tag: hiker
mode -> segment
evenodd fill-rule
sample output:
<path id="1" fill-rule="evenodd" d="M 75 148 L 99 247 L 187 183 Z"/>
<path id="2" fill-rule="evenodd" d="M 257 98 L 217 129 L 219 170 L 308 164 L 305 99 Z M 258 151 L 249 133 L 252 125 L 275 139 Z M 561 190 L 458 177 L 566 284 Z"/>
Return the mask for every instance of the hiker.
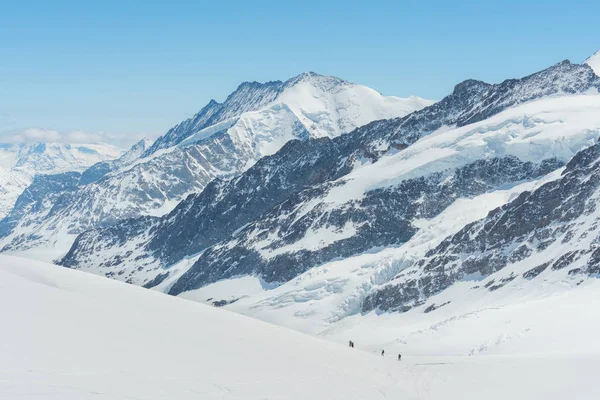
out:
<path id="1" fill-rule="evenodd" d="M 398 354 L 398 361 L 401 361 L 401 354 Z"/>
<path id="2" fill-rule="evenodd" d="M 353 343 L 350 339 L 349 343 L 349 347 L 352 348 L 353 347 Z"/>
<path id="3" fill-rule="evenodd" d="M 384 356 L 384 350 L 381 351 L 381 356 Z"/>

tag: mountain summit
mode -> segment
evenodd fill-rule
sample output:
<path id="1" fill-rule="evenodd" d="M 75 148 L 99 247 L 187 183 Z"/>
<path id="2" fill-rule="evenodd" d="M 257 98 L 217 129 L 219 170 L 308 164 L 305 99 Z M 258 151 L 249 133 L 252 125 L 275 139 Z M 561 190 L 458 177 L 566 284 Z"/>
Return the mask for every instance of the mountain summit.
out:
<path id="1" fill-rule="evenodd" d="M 286 81 L 254 82 L 244 82 L 221 103 L 212 100 L 194 116 L 174 127 L 156 141 L 143 156 L 148 156 L 159 150 L 179 144 L 189 137 L 210 127 L 238 117 L 245 113 L 256 111 L 270 105 L 292 106 L 292 112 L 305 122 L 308 128 L 323 121 L 327 117 L 322 111 L 336 107 L 342 115 L 345 108 L 349 108 L 347 117 L 353 121 L 340 121 L 340 125 L 330 127 L 329 132 L 320 132 L 315 135 L 333 137 L 375 119 L 399 116 L 431 104 L 431 101 L 413 97 L 406 99 L 382 96 L 377 92 L 364 86 L 354 84 L 339 78 L 321 75 L 314 72 L 305 72 Z M 303 112 L 302 108 L 313 106 L 308 112 Z M 369 108 L 380 109 L 373 113 Z M 348 115 L 355 111 L 357 115 Z M 330 114 L 329 118 L 336 117 Z M 308 114 L 318 113 L 312 116 Z M 383 100 L 383 104 L 379 104 Z"/>

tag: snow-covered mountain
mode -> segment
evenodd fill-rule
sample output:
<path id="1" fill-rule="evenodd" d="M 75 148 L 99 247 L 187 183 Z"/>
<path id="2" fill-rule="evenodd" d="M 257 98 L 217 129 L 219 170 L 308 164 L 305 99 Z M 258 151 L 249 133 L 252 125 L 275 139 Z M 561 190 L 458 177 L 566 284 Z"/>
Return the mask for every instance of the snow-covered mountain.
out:
<path id="1" fill-rule="evenodd" d="M 30 175 L 22 172 L 9 170 L 8 169 L 0 168 L 0 218 L 2 218 L 8 214 L 14 205 L 19 196 L 27 186 L 31 183 L 31 179 Z"/>
<path id="2" fill-rule="evenodd" d="M 275 153 L 287 142 L 293 139 L 306 140 L 310 138 L 336 137 L 372 120 L 403 116 L 433 103 L 416 97 L 407 98 L 385 97 L 372 89 L 336 78 L 306 73 L 284 82 L 244 83 L 221 104 L 212 101 L 193 118 L 178 125 L 158 140 L 139 157 L 109 171 L 103 166 L 84 172 L 78 185 L 60 196 L 48 193 L 57 202 L 39 198 L 34 212 L 13 214 L 7 217 L 12 221 L 9 227 L 0 228 L 0 249 L 13 252 L 32 251 L 48 260 L 65 254 L 77 234 L 92 228 L 109 226 L 124 219 L 148 215 L 164 215 L 190 194 L 200 192 L 215 178 L 228 179 L 246 170 L 262 157 Z"/>
<path id="3" fill-rule="evenodd" d="M 596 74 L 600 76 L 600 50 L 597 51 L 597 52 L 584 61 L 584 63 L 588 65 L 593 69 Z"/>
<path id="4" fill-rule="evenodd" d="M 121 150 L 114 146 L 106 144 L 73 144 L 51 143 L 35 143 L 31 144 L 0 144 L 0 218 L 4 217 L 11 209 L 18 197 L 31 182 L 34 176 L 40 174 L 54 174 L 69 171 L 81 171 L 94 164 L 113 159 L 120 156 Z"/>
<path id="5" fill-rule="evenodd" d="M 149 287 L 159 285 L 173 294 L 194 290 L 220 280 L 254 274 L 270 284 L 286 282 L 305 272 L 334 260 L 405 244 L 420 231 L 420 221 L 437 217 L 458 199 L 480 196 L 524 181 L 540 179 L 564 165 L 580 150 L 592 144 L 599 135 L 600 80 L 588 66 L 563 62 L 525 78 L 492 85 L 476 81 L 466 81 L 456 86 L 454 92 L 436 104 L 402 118 L 374 122 L 340 137 L 290 142 L 274 155 L 262 159 L 238 177 L 229 181 L 214 180 L 203 192 L 189 197 L 163 218 L 145 218 L 123 221 L 108 228 L 88 231 L 80 235 L 61 263 L 72 268 L 80 268 Z"/>
<path id="6" fill-rule="evenodd" d="M 368 87 L 353 84 L 338 78 L 319 75 L 313 72 L 307 72 L 285 81 L 274 81 L 265 83 L 253 82 L 243 82 L 222 104 L 212 100 L 195 116 L 175 126 L 149 148 L 145 155 L 152 154 L 159 150 L 171 147 L 184 141 L 188 143 L 201 140 L 217 132 L 236 124 L 239 116 L 260 110 L 257 114 L 249 114 L 237 125 L 236 132 L 242 138 L 250 135 L 259 142 L 254 144 L 258 149 L 265 145 L 274 148 L 261 150 L 261 155 L 271 154 L 278 150 L 281 144 L 291 138 L 305 135 L 312 137 L 334 137 L 374 120 L 402 116 L 432 103 L 433 102 L 413 96 L 408 98 L 386 97 Z M 293 127 L 305 132 L 294 132 Z"/>
<path id="7" fill-rule="evenodd" d="M 568 398 L 592 400 L 597 392 L 596 376 L 600 363 L 600 350 L 596 336 L 600 323 L 597 314 L 600 299 L 597 282 L 534 300 L 526 299 L 506 305 L 497 300 L 486 303 L 493 308 L 483 309 L 480 301 L 464 301 L 457 312 L 454 304 L 432 313 L 414 315 L 408 320 L 409 314 L 373 316 L 366 327 L 353 321 L 338 331 L 329 331 L 325 341 L 226 311 L 45 263 L 0 255 L 0 304 L 11 305 L 3 308 L 2 321 L 9 329 L 0 329 L 0 342 L 5 343 L 0 360 L 2 375 L 0 398 L 82 400 L 103 398 L 120 399 L 232 399 L 358 399 L 391 398 L 395 399 L 504 400 L 510 398 L 556 400 Z M 456 350 L 464 347 L 476 349 L 471 357 L 460 356 Z M 347 345 L 350 337 L 357 346 L 351 350 Z"/>
<path id="8" fill-rule="evenodd" d="M 556 177 L 532 191 L 525 191 L 509 203 L 492 211 L 484 218 L 466 226 L 431 250 L 414 266 L 401 273 L 388 285 L 371 294 L 366 300 L 363 308 L 368 311 L 376 307 L 385 310 L 393 309 L 406 310 L 423 304 L 432 296 L 460 281 L 478 280 L 477 290 L 494 291 L 533 279 L 546 280 L 557 276 L 566 281 L 581 283 L 586 276 L 600 276 L 600 213 L 600 144 L 595 144 L 578 153 Z"/>

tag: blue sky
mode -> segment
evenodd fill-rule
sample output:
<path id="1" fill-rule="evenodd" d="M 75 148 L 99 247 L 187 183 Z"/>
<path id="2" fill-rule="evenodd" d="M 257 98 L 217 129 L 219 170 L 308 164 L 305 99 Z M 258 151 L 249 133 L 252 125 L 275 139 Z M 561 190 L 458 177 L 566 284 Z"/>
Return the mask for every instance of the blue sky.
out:
<path id="1" fill-rule="evenodd" d="M 76 131 L 90 134 L 90 138 L 114 137 L 118 144 L 126 144 L 143 135 L 155 137 L 196 112 L 213 97 L 220 102 L 241 82 L 247 80 L 283 80 L 308 70 L 336 76 L 372 87 L 387 95 L 407 96 L 413 94 L 432 99 L 442 98 L 461 80 L 472 78 L 494 82 L 531 73 L 567 58 L 579 63 L 600 48 L 600 1 L 364 1 L 198 1 L 190 2 L 64 1 L 40 2 L 0 0 L 0 134 L 17 134 L 30 128 L 54 130 L 62 134 Z"/>

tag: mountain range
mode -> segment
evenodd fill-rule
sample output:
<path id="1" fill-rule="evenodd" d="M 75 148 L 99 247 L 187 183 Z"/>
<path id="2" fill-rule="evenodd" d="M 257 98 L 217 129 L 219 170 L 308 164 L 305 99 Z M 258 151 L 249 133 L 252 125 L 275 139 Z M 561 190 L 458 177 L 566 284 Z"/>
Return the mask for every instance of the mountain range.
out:
<path id="1" fill-rule="evenodd" d="M 370 88 L 309 72 L 283 82 L 243 83 L 222 103 L 211 100 L 198 114 L 172 128 L 152 144 L 143 140 L 118 159 L 97 164 L 84 171 L 37 176 L 0 223 L 0 248 L 2 252 L 29 256 L 177 296 L 218 306 L 312 334 L 363 337 L 367 326 L 382 326 L 382 339 L 419 345 L 418 330 L 432 332 L 457 319 L 468 319 L 500 304 L 504 307 L 531 298 L 593 286 L 600 273 L 598 218 L 600 149 L 600 56 L 598 52 L 580 65 L 566 60 L 529 75 L 493 84 L 475 80 L 460 81 L 448 95 L 435 103 L 415 97 L 403 99 L 383 96 Z M 459 346 L 465 355 L 482 353 L 506 341 L 495 344 Z M 392 333 L 402 322 L 416 329 L 394 339 Z M 524 321 L 507 341 L 530 334 Z"/>

